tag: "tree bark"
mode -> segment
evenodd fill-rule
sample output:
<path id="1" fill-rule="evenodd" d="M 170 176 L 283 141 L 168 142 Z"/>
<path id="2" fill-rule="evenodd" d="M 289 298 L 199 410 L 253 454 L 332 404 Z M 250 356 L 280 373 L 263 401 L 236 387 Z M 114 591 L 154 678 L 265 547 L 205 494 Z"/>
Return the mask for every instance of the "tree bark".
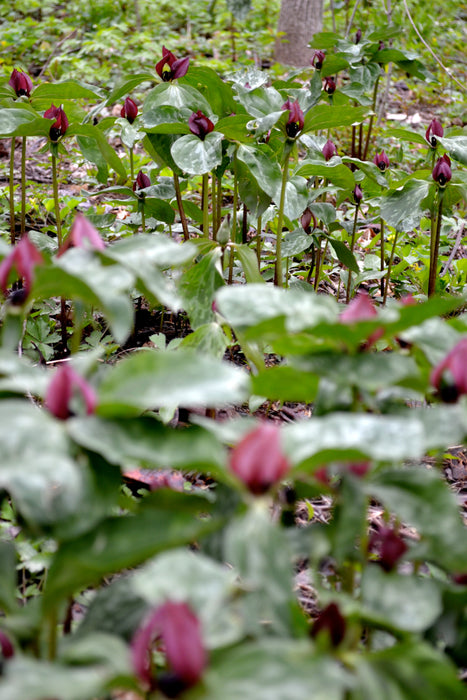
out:
<path id="1" fill-rule="evenodd" d="M 275 59 L 281 63 L 298 67 L 308 66 L 313 55 L 313 50 L 308 48 L 308 44 L 314 34 L 322 30 L 323 8 L 323 0 L 282 0 L 278 26 L 279 37 L 276 41 L 275 52 Z"/>

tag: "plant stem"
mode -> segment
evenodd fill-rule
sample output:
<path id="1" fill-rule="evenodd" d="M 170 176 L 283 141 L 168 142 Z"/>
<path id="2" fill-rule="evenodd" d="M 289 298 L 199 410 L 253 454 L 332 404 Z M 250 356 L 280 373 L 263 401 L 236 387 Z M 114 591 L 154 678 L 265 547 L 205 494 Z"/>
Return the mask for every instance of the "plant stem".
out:
<path id="1" fill-rule="evenodd" d="M 384 220 L 380 218 L 380 269 L 383 273 L 385 266 L 385 247 L 384 232 L 385 234 L 384 227 Z M 384 297 L 385 286 L 384 281 L 384 277 L 381 277 L 380 284 L 381 296 Z"/>
<path id="2" fill-rule="evenodd" d="M 203 216 L 203 235 L 205 238 L 209 238 L 209 211 L 208 207 L 209 203 L 209 173 L 204 173 L 202 180 L 202 194 Z"/>
<path id="3" fill-rule="evenodd" d="M 284 213 L 283 213 L 285 201 L 286 186 L 288 179 L 288 169 L 291 151 L 292 150 L 288 149 L 285 158 L 283 169 L 281 190 L 279 208 L 278 220 L 276 238 L 276 255 L 275 278 L 275 284 L 280 287 L 283 287 L 282 270 L 281 246 L 282 240 L 282 232 Z"/>
<path id="4" fill-rule="evenodd" d="M 350 252 L 353 253 L 355 242 L 357 221 L 359 208 L 359 204 L 357 204 L 355 208 L 352 236 L 351 241 Z M 346 303 L 349 303 L 350 299 L 351 283 L 351 278 L 352 274 L 349 268 L 348 275 L 347 289 L 346 298 Z"/>
<path id="5" fill-rule="evenodd" d="M 10 159 L 9 187 L 9 198 L 10 220 L 10 237 L 11 245 L 15 245 L 15 213 L 14 190 L 14 163 L 15 141 L 14 136 L 11 140 Z"/>
<path id="6" fill-rule="evenodd" d="M 216 214 L 216 235 L 220 226 L 222 217 L 222 179 L 220 176 L 217 180 L 216 206 L 217 213 Z"/>
<path id="7" fill-rule="evenodd" d="M 438 209 L 434 242 L 432 242 L 432 253 L 430 261 L 430 265 L 428 289 L 428 296 L 432 296 L 435 292 L 436 288 L 437 268 L 438 264 L 438 257 L 442 219 L 443 200 L 444 196 L 444 190 L 439 190 L 439 194 Z"/>
<path id="8" fill-rule="evenodd" d="M 256 245 L 256 252 L 258 264 L 258 268 L 260 271 L 261 263 L 261 244 L 262 222 L 262 216 L 258 216 L 256 230 L 257 228 Z"/>
<path id="9" fill-rule="evenodd" d="M 58 621 L 57 616 L 57 612 L 56 608 L 53 608 L 48 618 L 48 623 L 49 627 L 48 632 L 48 657 L 49 661 L 53 661 L 56 657 L 57 639 L 57 625 Z"/>
<path id="10" fill-rule="evenodd" d="M 145 211 L 144 200 L 142 203 L 141 210 L 141 218 L 142 230 L 144 234 L 146 232 L 146 228 Z"/>
<path id="11" fill-rule="evenodd" d="M 216 185 L 216 177 L 212 173 L 211 180 L 211 199 L 212 221 L 212 237 L 214 241 L 216 239 L 217 229 L 217 207 L 216 196 L 217 192 Z"/>
<path id="12" fill-rule="evenodd" d="M 324 251 L 321 256 L 320 265 L 319 270 L 316 271 L 314 287 L 315 291 L 318 291 L 321 277 L 321 274 L 328 249 L 329 243 L 329 239 L 327 239 L 325 244 Z"/>
<path id="13" fill-rule="evenodd" d="M 131 182 L 133 183 L 135 178 L 134 171 L 134 162 L 133 151 L 133 147 L 130 147 L 129 152 L 130 170 L 130 174 Z"/>
<path id="14" fill-rule="evenodd" d="M 25 233 L 26 202 L 26 175 L 25 171 L 26 161 L 26 137 L 23 135 L 22 142 L 21 165 L 21 227 L 20 232 L 21 238 Z"/>
<path id="15" fill-rule="evenodd" d="M 368 128 L 365 145 L 363 153 L 363 160 L 366 160 L 368 152 L 371 137 L 375 114 L 372 114 L 370 117 L 369 127 Z M 379 74 L 376 80 L 373 93 L 373 100 L 372 107 L 373 113 L 375 112 L 377 99 L 378 89 L 380 78 Z"/>
<path id="16" fill-rule="evenodd" d="M 58 188 L 57 167 L 57 160 L 56 156 L 52 153 L 52 169 L 53 189 L 55 212 L 57 233 L 58 247 L 60 249 L 62 245 L 62 233 L 61 229 L 60 208 Z"/>
<path id="17" fill-rule="evenodd" d="M 179 213 L 182 226 L 183 233 L 185 242 L 189 240 L 189 232 L 181 195 L 180 186 L 178 175 L 175 172 L 173 175 L 174 185 Z"/>
<path id="18" fill-rule="evenodd" d="M 395 234 L 389 262 L 388 265 L 386 279 L 384 295 L 383 300 L 383 307 L 386 303 L 387 295 L 389 287 L 390 277 L 393 262 L 395 251 L 398 235 L 398 231 L 396 230 Z"/>

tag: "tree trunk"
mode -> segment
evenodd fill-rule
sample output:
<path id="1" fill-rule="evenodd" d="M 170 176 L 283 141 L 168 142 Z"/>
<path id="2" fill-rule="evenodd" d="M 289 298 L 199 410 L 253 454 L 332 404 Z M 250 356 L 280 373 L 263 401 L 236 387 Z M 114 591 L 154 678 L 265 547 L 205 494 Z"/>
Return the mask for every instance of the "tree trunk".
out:
<path id="1" fill-rule="evenodd" d="M 313 55 L 313 50 L 308 48 L 308 44 L 314 34 L 322 30 L 323 8 L 323 0 L 282 0 L 278 26 L 278 31 L 280 35 L 276 41 L 275 52 L 275 59 L 281 63 L 299 67 L 308 66 Z"/>

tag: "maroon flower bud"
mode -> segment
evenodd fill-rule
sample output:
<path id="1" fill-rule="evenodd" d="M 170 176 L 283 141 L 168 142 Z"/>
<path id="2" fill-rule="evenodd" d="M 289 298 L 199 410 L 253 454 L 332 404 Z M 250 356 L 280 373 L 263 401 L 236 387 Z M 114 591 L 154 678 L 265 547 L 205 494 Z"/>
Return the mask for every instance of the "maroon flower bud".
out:
<path id="1" fill-rule="evenodd" d="M 271 423 L 264 422 L 244 437 L 241 441 L 231 452 L 229 464 L 230 469 L 248 488 L 255 495 L 262 495 L 283 478 L 291 466 L 282 451 L 280 440 L 280 431 L 278 427 Z"/>
<path id="2" fill-rule="evenodd" d="M 129 97 L 127 97 L 121 110 L 120 115 L 122 118 L 126 118 L 131 125 L 135 120 L 138 114 L 138 108 L 135 102 Z"/>
<path id="3" fill-rule="evenodd" d="M 467 394 L 467 338 L 462 338 L 438 365 L 431 371 L 430 382 L 436 388 L 444 402 L 449 403 L 455 403 L 461 395 Z"/>
<path id="4" fill-rule="evenodd" d="M 149 187 L 151 184 L 150 178 L 144 173 L 140 170 L 133 185 L 133 191 L 137 191 Z"/>
<path id="5" fill-rule="evenodd" d="M 436 148 L 438 143 L 436 137 L 442 137 L 444 133 L 444 130 L 440 122 L 435 117 L 431 122 L 426 131 L 426 138 L 431 147 Z"/>
<path id="6" fill-rule="evenodd" d="M 325 52 L 321 50 L 316 50 L 318 51 L 315 51 L 313 56 L 311 60 L 311 65 L 318 70 L 320 70 L 321 69 L 324 62 L 326 56 Z"/>
<path id="7" fill-rule="evenodd" d="M 340 322 L 347 324 L 352 324 L 361 321 L 367 321 L 372 320 L 377 316 L 377 312 L 368 294 L 366 293 L 360 292 L 349 304 L 345 310 L 340 315 Z M 383 335 L 384 331 L 381 327 L 381 329 L 377 329 L 371 334 L 366 342 L 367 347 L 369 347 Z"/>
<path id="8" fill-rule="evenodd" d="M 356 33 L 355 36 L 355 44 L 359 44 L 361 40 L 362 34 L 362 30 L 359 28 Z"/>
<path id="9" fill-rule="evenodd" d="M 24 236 L 14 248 L 9 255 L 4 258 L 0 265 L 0 286 L 5 295 L 7 294 L 8 284 L 8 278 L 11 271 L 14 268 L 22 280 L 26 294 L 26 298 L 29 293 L 33 280 L 33 272 L 35 265 L 44 263 L 42 255 L 31 242 L 27 236 Z"/>
<path id="10" fill-rule="evenodd" d="M 174 54 L 163 46 L 162 53 L 162 59 L 156 64 L 155 69 L 158 74 L 164 82 L 168 82 L 184 76 L 187 72 L 189 67 L 189 57 L 177 59 Z"/>
<path id="11" fill-rule="evenodd" d="M 69 124 L 67 117 L 62 107 L 56 107 L 52 104 L 50 108 L 44 113 L 44 117 L 50 119 L 55 119 L 55 121 L 50 128 L 49 133 L 50 140 L 55 143 L 62 137 L 64 136 L 68 128 Z"/>
<path id="12" fill-rule="evenodd" d="M 8 83 L 13 89 L 18 97 L 23 96 L 23 95 L 29 97 L 31 92 L 33 88 L 33 84 L 31 79 L 27 73 L 19 71 L 16 69 L 14 69 L 11 75 Z"/>
<path id="13" fill-rule="evenodd" d="M 407 545 L 400 535 L 390 528 L 383 527 L 378 532 L 374 533 L 370 536 L 369 546 L 369 550 L 377 554 L 378 558 L 377 563 L 387 572 L 392 571 L 400 559 L 407 550 Z"/>
<path id="14" fill-rule="evenodd" d="M 323 632 L 327 633 L 331 643 L 334 648 L 338 647 L 344 639 L 346 630 L 346 622 L 339 609 L 335 603 L 331 603 L 325 608 L 321 612 L 315 620 L 311 629 L 311 635 L 314 639 Z"/>
<path id="15" fill-rule="evenodd" d="M 309 208 L 306 208 L 300 219 L 300 224 L 301 222 L 302 227 L 307 234 L 311 234 L 314 229 L 316 228 L 317 224 L 316 216 L 314 214 Z M 311 223 L 313 220 L 313 230 L 311 227 Z"/>
<path id="16" fill-rule="evenodd" d="M 383 172 L 388 168 L 390 164 L 389 159 L 384 150 L 380 153 L 377 153 L 373 159 L 373 163 L 378 166 L 379 169 Z"/>
<path id="17" fill-rule="evenodd" d="M 467 586 L 467 573 L 456 573 L 451 575 L 451 577 L 454 583 L 458 585 Z"/>
<path id="18" fill-rule="evenodd" d="M 433 179 L 437 182 L 440 187 L 445 187 L 452 177 L 451 164 L 450 158 L 446 153 L 440 158 L 439 158 L 433 169 L 432 174 Z"/>
<path id="19" fill-rule="evenodd" d="M 353 194 L 354 202 L 358 205 L 360 204 L 363 198 L 363 193 L 359 185 L 357 184 L 353 190 Z"/>
<path id="20" fill-rule="evenodd" d="M 207 657 L 201 636 L 200 622 L 187 603 L 167 601 L 155 610 L 136 632 L 131 643 L 132 664 L 135 672 L 145 687 L 152 689 L 157 686 L 170 697 L 174 697 L 183 690 L 196 684 L 200 679 L 207 663 Z M 167 662 L 170 670 L 170 674 L 162 674 L 158 682 L 152 676 L 151 670 L 150 653 L 151 644 L 156 637 L 160 637 L 164 645 Z"/>
<path id="21" fill-rule="evenodd" d="M 213 131 L 214 125 L 212 121 L 207 117 L 206 117 L 202 111 L 198 110 L 197 112 L 193 112 L 189 118 L 188 125 L 191 133 L 197 136 L 204 141 L 207 134 Z"/>
<path id="22" fill-rule="evenodd" d="M 359 463 L 353 463 L 349 464 L 347 468 L 349 472 L 359 478 L 363 477 L 367 474 L 370 469 L 370 462 L 361 462 Z"/>
<path id="23" fill-rule="evenodd" d="M 328 161 L 335 155 L 337 155 L 337 149 L 334 143 L 329 139 L 328 139 L 322 150 L 323 156 L 324 156 L 326 161 Z"/>
<path id="24" fill-rule="evenodd" d="M 380 40 L 379 43 L 378 50 L 381 51 L 385 49 L 385 42 L 382 40 Z"/>
<path id="25" fill-rule="evenodd" d="M 336 84 L 332 77 L 329 76 L 325 78 L 323 88 L 328 95 L 332 95 L 335 92 L 336 88 Z"/>
<path id="26" fill-rule="evenodd" d="M 66 241 L 58 253 L 57 257 L 61 256 L 65 251 L 72 247 L 99 250 L 104 250 L 105 246 L 104 242 L 96 229 L 82 214 L 78 213 L 75 218 L 68 237 Z"/>
<path id="27" fill-rule="evenodd" d="M 294 138 L 302 131 L 304 124 L 304 114 L 300 107 L 298 100 L 292 103 L 291 103 L 289 99 L 282 105 L 282 110 L 289 110 L 289 117 L 285 127 L 288 138 Z"/>
<path id="28" fill-rule="evenodd" d="M 314 471 L 313 476 L 318 482 L 326 486 L 330 486 L 330 479 L 327 468 L 327 467 L 322 466 L 324 467 L 320 467 Z"/>
<path id="29" fill-rule="evenodd" d="M 84 378 L 80 375 L 67 363 L 60 366 L 56 371 L 48 387 L 46 394 L 44 403 L 46 408 L 58 419 L 65 420 L 73 415 L 70 405 L 73 395 L 74 390 L 77 389 L 84 400 L 87 415 L 94 414 L 97 403 L 97 397 L 93 388 L 88 384 Z"/>
<path id="30" fill-rule="evenodd" d="M 9 659 L 13 657 L 15 652 L 14 653 L 14 648 L 12 643 L 10 639 L 4 631 L 0 630 L 0 647 L 1 655 L 3 659 Z"/>

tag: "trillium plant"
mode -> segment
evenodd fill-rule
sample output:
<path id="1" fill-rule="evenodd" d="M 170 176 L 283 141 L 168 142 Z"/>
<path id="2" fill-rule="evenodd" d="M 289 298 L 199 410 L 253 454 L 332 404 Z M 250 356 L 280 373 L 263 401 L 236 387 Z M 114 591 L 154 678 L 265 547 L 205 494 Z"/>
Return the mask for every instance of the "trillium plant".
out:
<path id="1" fill-rule="evenodd" d="M 191 700 L 332 700 L 464 699 L 467 650 L 467 546 L 463 471 L 467 418 L 467 329 L 464 249 L 467 151 L 465 129 L 436 109 L 407 128 L 394 127 L 383 106 L 395 74 L 422 94 L 433 75 L 405 44 L 406 32 L 396 23 L 368 29 L 374 8 L 355 6 L 343 32 L 315 33 L 305 67 L 261 69 L 252 46 L 238 64 L 218 59 L 217 33 L 205 30 L 216 3 L 174 33 L 185 6 L 173 11 L 162 47 L 147 27 L 157 20 L 136 2 L 126 50 L 119 51 L 120 22 L 112 26 L 112 66 L 102 80 L 88 66 L 86 82 L 64 69 L 76 59 L 81 32 L 25 48 L 21 64 L 7 68 L 0 92 L 0 135 L 10 150 L 0 223 L 0 700 L 124 700 L 172 698 Z M 100 42 L 107 36 L 97 5 L 87 8 L 83 38 L 99 27 Z M 229 38 L 241 46 L 246 40 L 231 21 Z M 335 4 L 331 19 L 337 27 L 345 11 Z M 22 139 L 21 163 L 15 157 L 15 138 Z M 66 20 L 54 16 L 55 34 Z M 237 23 L 238 4 L 227 3 Z M 137 44 L 142 53 L 128 65 Z"/>

